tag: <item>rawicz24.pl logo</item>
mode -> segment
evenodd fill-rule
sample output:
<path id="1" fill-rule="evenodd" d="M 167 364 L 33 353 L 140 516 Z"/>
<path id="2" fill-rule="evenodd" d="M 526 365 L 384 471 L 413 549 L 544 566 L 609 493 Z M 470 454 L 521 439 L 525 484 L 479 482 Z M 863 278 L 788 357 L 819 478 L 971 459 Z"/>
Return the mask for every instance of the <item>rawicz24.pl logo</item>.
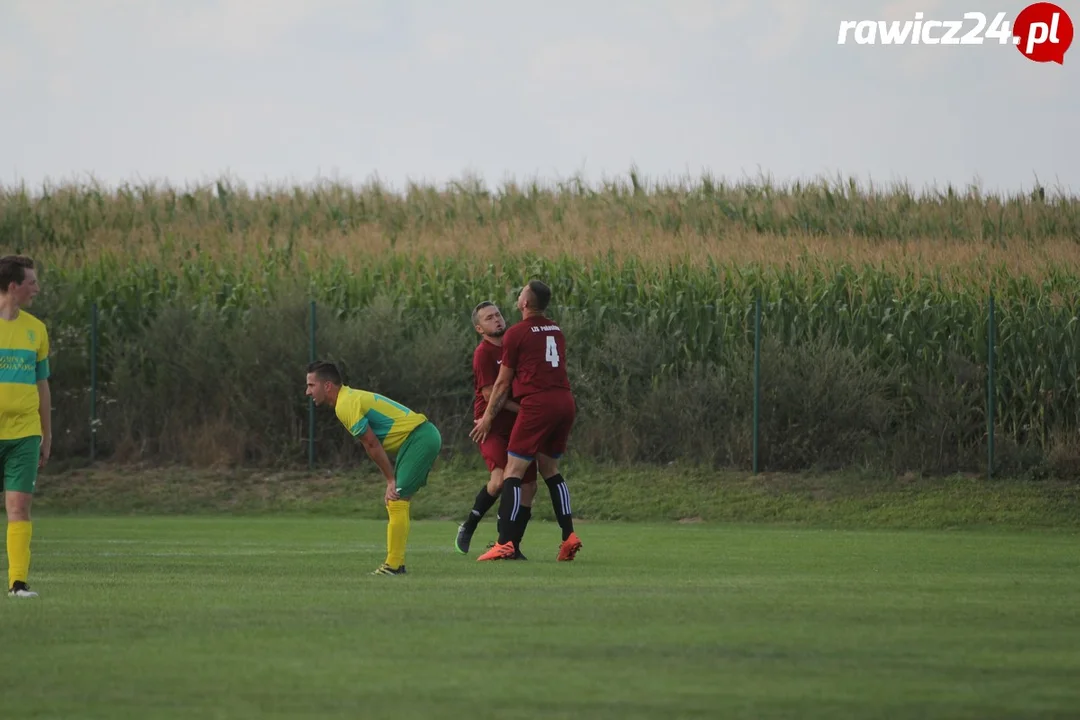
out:
<path id="1" fill-rule="evenodd" d="M 1073 23 L 1067 12 L 1053 3 L 1039 2 L 1025 7 L 1010 24 L 1006 12 L 998 12 L 990 22 L 985 13 L 976 11 L 963 13 L 963 19 L 926 19 L 923 12 L 916 12 L 914 20 L 895 21 L 873 20 L 842 20 L 839 25 L 838 44 L 885 45 L 979 45 L 996 40 L 1001 45 L 1013 44 L 1024 57 L 1036 62 L 1055 62 L 1062 65 L 1065 53 L 1072 43 L 1074 32 Z"/>

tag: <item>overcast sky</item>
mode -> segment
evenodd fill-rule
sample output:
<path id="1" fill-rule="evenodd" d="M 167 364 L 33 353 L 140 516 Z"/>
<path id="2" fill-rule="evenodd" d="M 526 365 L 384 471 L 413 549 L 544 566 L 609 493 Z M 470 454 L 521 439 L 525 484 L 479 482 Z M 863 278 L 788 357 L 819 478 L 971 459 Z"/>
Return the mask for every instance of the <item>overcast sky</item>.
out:
<path id="1" fill-rule="evenodd" d="M 647 176 L 664 179 L 702 172 L 734 179 L 765 173 L 780 181 L 841 173 L 886 184 L 905 179 L 917 187 L 980 180 L 985 189 L 1030 188 L 1036 180 L 1080 193 L 1080 48 L 1072 47 L 1062 64 L 1030 62 L 1011 46 L 837 46 L 840 20 L 912 19 L 917 9 L 934 19 L 961 19 L 965 11 L 1008 12 L 1011 21 L 1025 4 L 943 0 L 638 0 L 223 0 L 0 0 L 0 184 L 95 177 L 104 183 L 157 179 L 180 185 L 229 174 L 251 184 L 308 182 L 321 177 L 363 182 L 376 174 L 400 189 L 407 179 L 440 183 L 472 172 L 494 185 L 506 179 L 624 176 L 633 163 Z M 1058 0 L 1079 24 L 1080 1 Z"/>

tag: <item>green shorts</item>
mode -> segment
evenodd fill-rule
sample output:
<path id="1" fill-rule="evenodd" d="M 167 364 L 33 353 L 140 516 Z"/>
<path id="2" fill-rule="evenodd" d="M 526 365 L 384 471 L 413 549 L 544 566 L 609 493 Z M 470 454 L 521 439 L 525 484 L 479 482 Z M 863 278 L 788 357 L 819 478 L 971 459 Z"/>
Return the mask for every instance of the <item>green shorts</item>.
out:
<path id="1" fill-rule="evenodd" d="M 442 441 L 441 434 L 432 422 L 424 422 L 413 430 L 405 440 L 396 456 L 395 466 L 396 490 L 403 499 L 410 497 L 427 484 L 428 476 L 441 449 Z"/>
<path id="2" fill-rule="evenodd" d="M 8 440 L 0 440 L 0 475 L 4 491 L 13 491 L 27 493 L 33 493 L 36 486 L 40 457 L 41 435 Z"/>

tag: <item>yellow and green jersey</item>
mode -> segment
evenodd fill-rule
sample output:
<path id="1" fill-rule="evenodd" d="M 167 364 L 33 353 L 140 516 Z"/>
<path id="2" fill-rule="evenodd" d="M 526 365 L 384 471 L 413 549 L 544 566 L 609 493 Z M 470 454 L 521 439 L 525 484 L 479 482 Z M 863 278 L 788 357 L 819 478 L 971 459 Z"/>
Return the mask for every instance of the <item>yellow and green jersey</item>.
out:
<path id="1" fill-rule="evenodd" d="M 0 320 L 0 440 L 10 440 L 42 435 L 39 407 L 38 382 L 49 378 L 49 341 L 46 327 L 39 319 L 24 311 L 20 311 L 19 315 L 12 321 Z"/>
<path id="2" fill-rule="evenodd" d="M 399 450 L 411 431 L 427 421 L 427 417 L 381 395 L 343 385 L 338 396 L 335 411 L 338 418 L 354 437 L 361 435 L 370 427 L 388 453 L 395 453 Z"/>

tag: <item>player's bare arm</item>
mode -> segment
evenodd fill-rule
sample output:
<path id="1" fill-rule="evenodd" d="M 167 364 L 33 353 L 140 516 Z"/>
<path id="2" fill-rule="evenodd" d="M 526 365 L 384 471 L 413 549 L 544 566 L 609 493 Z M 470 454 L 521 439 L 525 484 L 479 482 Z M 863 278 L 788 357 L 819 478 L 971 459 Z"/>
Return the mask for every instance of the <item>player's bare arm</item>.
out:
<path id="1" fill-rule="evenodd" d="M 368 455 L 384 475 L 387 481 L 387 489 L 385 497 L 387 502 L 399 499 L 396 489 L 396 480 L 393 467 L 385 451 L 377 437 L 369 426 L 359 438 Z"/>
<path id="2" fill-rule="evenodd" d="M 470 434 L 471 439 L 477 442 L 483 442 L 487 437 L 494 419 L 508 400 L 514 369 L 508 367 L 504 364 L 500 367 L 500 371 L 490 395 L 489 403 L 483 416 L 474 422 L 474 428 Z"/>
<path id="3" fill-rule="evenodd" d="M 40 448 L 40 455 L 39 466 L 43 468 L 47 463 L 51 454 L 52 431 L 51 420 L 51 391 L 48 379 L 37 382 L 37 386 L 39 398 L 39 413 L 41 422 L 42 436 Z"/>
<path id="4" fill-rule="evenodd" d="M 485 417 L 490 423 L 503 408 L 508 401 L 515 369 L 502 365 L 494 386 L 490 394 L 488 406 L 485 412 Z"/>
<path id="5" fill-rule="evenodd" d="M 504 409 L 517 414 L 520 410 L 520 405 L 512 400 L 507 400 L 504 404 Z M 490 386 L 484 386 L 481 390 L 484 400 L 490 403 L 490 399 L 492 392 L 493 386 L 489 385 Z"/>

